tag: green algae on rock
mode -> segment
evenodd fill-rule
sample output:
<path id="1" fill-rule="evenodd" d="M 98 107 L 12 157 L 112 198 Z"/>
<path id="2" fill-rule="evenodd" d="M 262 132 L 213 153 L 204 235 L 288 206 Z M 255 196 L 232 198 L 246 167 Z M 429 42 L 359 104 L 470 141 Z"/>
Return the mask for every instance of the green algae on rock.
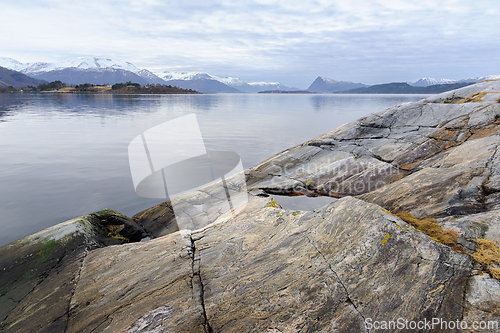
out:
<path id="1" fill-rule="evenodd" d="M 126 241 L 109 238 L 103 231 L 107 222 L 112 221 L 120 221 L 125 224 L 122 233 L 132 238 L 145 232 L 142 229 L 123 215 L 111 210 L 103 210 L 61 223 L 6 245 L 0 247 L 0 314 L 1 322 L 0 329 L 11 332 L 37 331 L 41 328 L 50 331 L 64 331 L 70 311 L 69 304 L 78 280 L 83 260 L 89 251 L 103 246 L 121 244 Z"/>

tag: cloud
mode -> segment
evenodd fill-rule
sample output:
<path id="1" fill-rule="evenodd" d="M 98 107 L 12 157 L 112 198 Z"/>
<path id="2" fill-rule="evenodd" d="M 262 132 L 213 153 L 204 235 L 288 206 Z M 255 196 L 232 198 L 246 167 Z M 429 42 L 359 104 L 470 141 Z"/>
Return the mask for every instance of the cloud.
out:
<path id="1" fill-rule="evenodd" d="M 56 60 L 63 57 L 79 55 L 96 55 L 114 57 L 132 62 L 141 67 L 156 69 L 176 69 L 216 71 L 216 75 L 247 76 L 278 75 L 280 80 L 309 80 L 316 75 L 332 76 L 336 79 L 355 80 L 370 83 L 402 78 L 406 68 L 406 80 L 436 74 L 457 78 L 474 73 L 481 75 L 500 73 L 500 65 L 491 60 L 500 52 L 500 35 L 497 22 L 500 5 L 495 1 L 470 2 L 461 0 L 423 1 L 416 3 L 400 0 L 359 0 L 355 2 L 322 0 L 312 1 L 269 1 L 265 0 L 245 1 L 121 1 L 103 2 L 94 0 L 82 1 L 66 1 L 0 2 L 4 26 L 9 26 L 9 32 L 0 35 L 0 42 L 3 46 L 0 56 L 16 57 L 23 61 Z"/>

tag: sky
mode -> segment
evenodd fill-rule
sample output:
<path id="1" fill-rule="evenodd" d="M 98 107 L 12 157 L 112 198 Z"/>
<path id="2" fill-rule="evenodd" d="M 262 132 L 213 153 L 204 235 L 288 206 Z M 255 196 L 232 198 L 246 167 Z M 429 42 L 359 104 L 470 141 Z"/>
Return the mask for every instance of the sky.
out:
<path id="1" fill-rule="evenodd" d="M 179 1 L 146 0 L 142 1 L 64 0 L 0 0 L 0 10 L 3 29 L 0 35 L 0 57 L 10 57 L 22 62 L 54 62 L 76 56 L 95 56 L 130 62 L 140 68 L 146 68 L 154 72 L 173 71 L 194 71 L 207 72 L 213 75 L 237 77 L 247 82 L 262 81 L 275 81 L 300 88 L 307 88 L 317 76 L 340 80 L 371 84 L 406 81 L 413 82 L 423 77 L 457 79 L 500 74 L 500 1 L 440 0 L 401 1 L 397 0 L 329 0 L 307 1 L 303 0 Z"/>

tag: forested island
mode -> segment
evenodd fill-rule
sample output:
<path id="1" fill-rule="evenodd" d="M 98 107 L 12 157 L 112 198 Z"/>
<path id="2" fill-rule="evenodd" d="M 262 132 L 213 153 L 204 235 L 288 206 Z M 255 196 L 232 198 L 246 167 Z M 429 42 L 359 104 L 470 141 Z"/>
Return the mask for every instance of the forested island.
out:
<path id="1" fill-rule="evenodd" d="M 15 92 L 32 93 L 36 92 L 69 93 L 92 93 L 115 94 L 195 94 L 200 92 L 190 89 L 185 89 L 170 85 L 153 84 L 144 86 L 130 81 L 123 83 L 118 83 L 111 85 L 96 85 L 87 83 L 71 86 L 69 86 L 59 80 L 48 83 L 42 83 L 37 86 L 19 87 L 8 86 L 6 87 L 0 88 L 0 92 L 7 93 Z"/>

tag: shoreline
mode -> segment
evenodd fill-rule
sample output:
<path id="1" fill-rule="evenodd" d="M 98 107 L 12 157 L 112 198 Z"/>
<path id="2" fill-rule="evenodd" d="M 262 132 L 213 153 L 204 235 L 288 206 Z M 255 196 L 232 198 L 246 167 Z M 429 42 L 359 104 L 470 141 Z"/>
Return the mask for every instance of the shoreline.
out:
<path id="1" fill-rule="evenodd" d="M 272 326 L 282 332 L 293 328 L 288 324 L 300 322 L 303 328 L 313 331 L 331 328 L 333 321 L 341 331 L 362 331 L 364 318 L 405 318 L 413 322 L 436 317 L 451 321 L 497 320 L 494 309 L 500 306 L 500 262 L 499 249 L 491 244 L 500 243 L 500 81 L 484 82 L 376 112 L 336 128 L 325 134 L 285 150 L 244 171 L 249 200 L 247 206 L 234 217 L 219 210 L 210 211 L 220 223 L 195 230 L 180 232 L 170 200 L 136 214 L 130 219 L 111 210 L 100 211 L 66 222 L 65 237 L 55 240 L 59 224 L 26 242 L 22 239 L 1 247 L 4 271 L 0 300 L 7 310 L 0 328 L 26 331 L 40 325 L 47 329 L 67 328 L 72 332 L 93 328 L 124 331 L 143 326 L 151 329 L 204 330 L 229 331 L 228 326 L 243 331 L 264 331 Z M 303 210 L 283 209 L 273 195 L 324 195 L 342 197 L 319 209 Z M 219 190 L 214 186 L 183 194 L 183 203 L 195 205 L 208 198 L 205 191 L 217 197 Z M 206 224 L 204 213 L 193 214 L 190 206 L 185 206 L 193 221 Z M 147 242 L 127 242 L 140 233 L 153 239 Z M 485 261 L 480 253 L 495 252 L 496 256 Z M 444 231 L 457 236 L 448 241 L 443 238 Z M 440 227 L 443 234 L 432 234 Z M 10 303 L 9 298 L 21 301 Z"/>

